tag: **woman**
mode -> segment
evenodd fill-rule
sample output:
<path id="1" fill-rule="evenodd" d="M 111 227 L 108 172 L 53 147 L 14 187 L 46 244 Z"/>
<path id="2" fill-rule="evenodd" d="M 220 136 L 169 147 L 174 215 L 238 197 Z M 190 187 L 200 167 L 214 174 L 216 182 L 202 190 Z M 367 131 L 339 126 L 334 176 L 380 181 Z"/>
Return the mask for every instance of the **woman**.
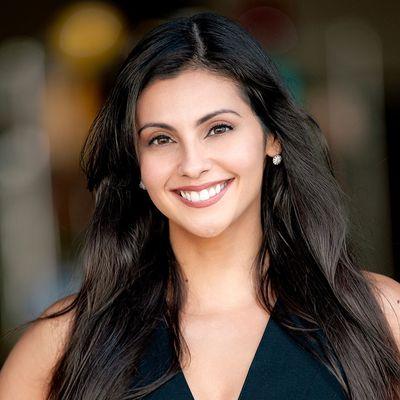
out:
<path id="1" fill-rule="evenodd" d="M 110 96 L 96 119 L 83 150 L 83 166 L 87 176 L 89 190 L 95 193 L 95 210 L 88 228 L 84 252 L 85 276 L 79 292 L 52 305 L 29 328 L 12 351 L 1 373 L 0 399 L 220 399 L 399 399 L 398 386 L 400 377 L 399 330 L 396 318 L 399 312 L 400 284 L 387 277 L 362 271 L 352 254 L 342 195 L 332 171 L 327 145 L 315 121 L 297 106 L 282 83 L 272 63 L 256 41 L 236 23 L 213 13 L 203 13 L 187 18 L 179 18 L 157 27 L 137 44 L 122 67 Z"/>

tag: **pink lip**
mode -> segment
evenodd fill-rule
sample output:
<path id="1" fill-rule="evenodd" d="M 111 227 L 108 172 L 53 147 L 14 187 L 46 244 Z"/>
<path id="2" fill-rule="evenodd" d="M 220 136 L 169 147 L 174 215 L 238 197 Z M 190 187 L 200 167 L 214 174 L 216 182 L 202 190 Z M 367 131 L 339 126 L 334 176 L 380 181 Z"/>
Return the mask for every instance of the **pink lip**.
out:
<path id="1" fill-rule="evenodd" d="M 209 182 L 202 185 L 196 186 L 184 186 L 173 189 L 171 190 L 178 191 L 200 191 L 207 188 L 223 182 L 227 181 L 227 179 L 223 180 L 221 180 Z"/>
<path id="2" fill-rule="evenodd" d="M 184 198 L 178 193 L 174 190 L 173 192 L 183 203 L 191 207 L 198 208 L 208 207 L 209 206 L 215 203 L 221 199 L 230 186 L 233 180 L 233 177 L 232 179 L 228 180 L 226 185 L 224 189 L 219 192 L 218 194 L 213 197 L 203 201 L 193 202 L 190 201 Z M 221 181 L 217 182 L 218 183 Z"/>

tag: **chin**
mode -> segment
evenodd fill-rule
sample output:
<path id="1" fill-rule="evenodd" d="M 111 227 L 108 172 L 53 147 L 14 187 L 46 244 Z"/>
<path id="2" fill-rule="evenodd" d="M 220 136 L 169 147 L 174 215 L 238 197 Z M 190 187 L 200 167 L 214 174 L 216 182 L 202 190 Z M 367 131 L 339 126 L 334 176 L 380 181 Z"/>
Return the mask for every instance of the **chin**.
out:
<path id="1" fill-rule="evenodd" d="M 185 229 L 187 230 L 192 234 L 199 237 L 204 238 L 213 238 L 218 236 L 223 233 L 226 228 L 225 226 L 204 226 L 200 228 L 199 227 L 192 229 Z"/>
<path id="2" fill-rule="evenodd" d="M 172 223 L 178 229 L 186 232 L 191 235 L 201 238 L 214 238 L 222 234 L 225 230 L 229 228 L 231 221 L 208 218 L 202 217 L 201 219 L 197 218 L 189 219 L 170 219 L 170 224 Z"/>

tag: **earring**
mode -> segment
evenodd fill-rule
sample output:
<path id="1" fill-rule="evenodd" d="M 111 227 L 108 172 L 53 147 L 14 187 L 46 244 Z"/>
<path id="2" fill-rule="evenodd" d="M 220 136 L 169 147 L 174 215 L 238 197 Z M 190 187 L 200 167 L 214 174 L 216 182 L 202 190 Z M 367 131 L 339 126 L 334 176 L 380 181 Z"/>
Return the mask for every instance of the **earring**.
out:
<path id="1" fill-rule="evenodd" d="M 141 189 L 146 190 L 145 186 L 142 181 L 140 181 L 139 186 Z"/>
<path id="2" fill-rule="evenodd" d="M 280 164 L 280 163 L 282 159 L 281 155 L 280 154 L 276 154 L 273 158 L 272 161 L 274 165 L 276 165 Z"/>

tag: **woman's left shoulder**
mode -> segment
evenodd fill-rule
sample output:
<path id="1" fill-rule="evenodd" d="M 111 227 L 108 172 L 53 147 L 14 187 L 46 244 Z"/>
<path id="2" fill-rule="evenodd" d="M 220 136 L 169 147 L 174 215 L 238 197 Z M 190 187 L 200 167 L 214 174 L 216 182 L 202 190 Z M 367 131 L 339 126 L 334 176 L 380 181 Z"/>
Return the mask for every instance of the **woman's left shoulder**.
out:
<path id="1" fill-rule="evenodd" d="M 374 292 L 392 331 L 399 348 L 400 350 L 400 283 L 393 279 L 385 275 L 364 270 L 362 272 L 376 290 Z"/>

